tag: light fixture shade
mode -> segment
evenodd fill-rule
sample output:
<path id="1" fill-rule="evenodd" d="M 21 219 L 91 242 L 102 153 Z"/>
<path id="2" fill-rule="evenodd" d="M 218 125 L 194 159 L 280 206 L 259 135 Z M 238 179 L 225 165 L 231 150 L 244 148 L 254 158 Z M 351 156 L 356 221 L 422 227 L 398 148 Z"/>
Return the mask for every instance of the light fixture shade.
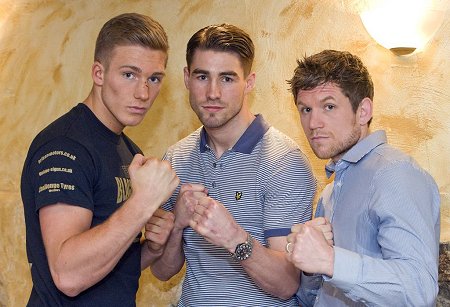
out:
<path id="1" fill-rule="evenodd" d="M 386 48 L 391 50 L 398 54 L 407 54 L 420 49 L 421 51 L 440 26 L 443 20 L 449 0 L 372 0 L 360 13 L 361 19 L 366 29 L 369 33 L 378 43 Z"/>

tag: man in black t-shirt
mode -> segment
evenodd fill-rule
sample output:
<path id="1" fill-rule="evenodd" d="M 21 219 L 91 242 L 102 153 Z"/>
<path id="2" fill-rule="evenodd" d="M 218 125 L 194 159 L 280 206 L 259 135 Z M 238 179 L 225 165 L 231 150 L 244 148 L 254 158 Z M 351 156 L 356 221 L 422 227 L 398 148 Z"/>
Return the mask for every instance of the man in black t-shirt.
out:
<path id="1" fill-rule="evenodd" d="M 159 93 L 167 61 L 168 43 L 166 33 L 159 23 L 147 16 L 132 13 L 119 15 L 110 20 L 104 25 L 97 38 L 94 63 L 92 67 L 93 88 L 87 98 L 38 134 L 31 145 L 23 169 L 21 187 L 25 215 L 28 259 L 30 263 L 33 287 L 28 306 L 134 306 L 140 272 L 162 254 L 164 245 L 173 226 L 173 214 L 159 208 L 170 196 L 179 183 L 178 178 L 168 162 L 144 157 L 141 151 L 123 132 L 124 127 L 139 125 Z M 141 231 L 145 226 L 147 240 L 141 241 Z"/>

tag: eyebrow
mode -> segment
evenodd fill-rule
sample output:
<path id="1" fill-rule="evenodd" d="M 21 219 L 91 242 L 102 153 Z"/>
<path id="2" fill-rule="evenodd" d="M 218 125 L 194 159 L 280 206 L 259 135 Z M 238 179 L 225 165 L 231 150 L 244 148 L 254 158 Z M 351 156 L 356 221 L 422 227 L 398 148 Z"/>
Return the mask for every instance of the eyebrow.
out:
<path id="1" fill-rule="evenodd" d="M 122 68 L 127 68 L 140 73 L 142 72 L 142 69 L 136 66 L 132 65 L 123 65 L 119 68 L 124 69 Z"/>
<path id="2" fill-rule="evenodd" d="M 226 76 L 224 75 L 231 76 L 238 76 L 238 74 L 236 72 L 232 71 L 224 71 L 219 73 L 219 76 Z M 209 71 L 201 69 L 194 69 L 192 72 L 192 74 L 202 74 L 209 75 L 210 73 Z"/>
<path id="3" fill-rule="evenodd" d="M 124 65 L 119 68 L 127 68 L 139 73 L 142 73 L 142 69 L 136 66 L 132 65 Z M 165 76 L 165 73 L 163 72 L 155 72 L 150 76 Z"/>
<path id="4" fill-rule="evenodd" d="M 336 100 L 333 96 L 329 95 L 330 96 L 327 96 L 320 100 L 321 103 L 322 101 L 322 103 L 327 101 L 328 100 Z"/>
<path id="5" fill-rule="evenodd" d="M 325 97 L 322 99 L 318 101 L 321 103 L 327 102 L 325 101 L 332 99 L 330 100 L 334 100 L 336 99 L 332 96 L 330 95 Z M 297 97 L 298 102 L 296 101 L 295 100 L 295 105 L 297 106 L 302 105 L 306 105 L 298 98 Z"/>

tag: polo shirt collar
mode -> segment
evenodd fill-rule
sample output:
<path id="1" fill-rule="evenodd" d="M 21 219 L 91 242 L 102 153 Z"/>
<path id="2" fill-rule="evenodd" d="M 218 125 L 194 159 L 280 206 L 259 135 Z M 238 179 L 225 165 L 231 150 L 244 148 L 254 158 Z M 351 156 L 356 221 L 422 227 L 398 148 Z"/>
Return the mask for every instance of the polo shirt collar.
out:
<path id="1" fill-rule="evenodd" d="M 261 114 L 257 114 L 255 118 L 236 143 L 231 150 L 238 152 L 246 154 L 250 154 L 253 150 L 256 145 L 271 126 L 266 122 Z M 202 127 L 200 134 L 200 152 L 205 152 L 209 147 L 207 144 L 208 136 L 204 127 Z"/>
<path id="2" fill-rule="evenodd" d="M 336 164 L 331 160 L 325 165 L 326 174 L 328 178 L 335 172 L 337 165 L 344 161 L 347 165 L 352 163 L 356 163 L 359 161 L 376 147 L 382 144 L 387 143 L 387 139 L 385 131 L 381 130 L 374 132 L 361 140 L 357 143 L 347 152 L 344 155 Z"/>

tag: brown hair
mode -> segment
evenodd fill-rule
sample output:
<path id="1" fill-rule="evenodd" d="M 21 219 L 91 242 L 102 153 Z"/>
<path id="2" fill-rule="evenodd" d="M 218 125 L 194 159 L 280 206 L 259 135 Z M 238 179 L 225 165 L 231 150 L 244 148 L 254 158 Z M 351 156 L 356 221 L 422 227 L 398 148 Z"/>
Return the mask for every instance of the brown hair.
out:
<path id="1" fill-rule="evenodd" d="M 326 83 L 331 83 L 341 88 L 344 95 L 349 98 L 354 112 L 356 112 L 361 101 L 367 97 L 373 100 L 374 92 L 374 86 L 370 75 L 360 58 L 346 51 L 326 50 L 308 57 L 305 56 L 302 60 L 297 60 L 298 65 L 294 71 L 294 76 L 286 82 L 290 85 L 290 89 L 294 97 L 294 102 L 297 103 L 297 96 L 300 90 L 309 90 Z"/>
<path id="2" fill-rule="evenodd" d="M 238 27 L 228 24 L 221 24 L 219 25 L 211 25 L 203 28 L 196 32 L 190 39 L 187 45 L 186 56 L 187 65 L 189 70 L 195 52 L 197 49 L 206 50 L 210 50 L 235 53 L 239 58 L 246 76 L 250 73 L 254 57 L 254 45 L 251 39 L 247 33 Z"/>
<path id="3" fill-rule="evenodd" d="M 108 66 L 111 53 L 116 46 L 138 45 L 156 50 L 160 50 L 167 54 L 169 48 L 167 34 L 161 25 L 155 20 L 148 16 L 135 13 L 126 13 L 117 16 L 111 19 L 104 24 L 97 37 L 95 49 L 94 60 L 99 62 L 106 66 Z"/>

